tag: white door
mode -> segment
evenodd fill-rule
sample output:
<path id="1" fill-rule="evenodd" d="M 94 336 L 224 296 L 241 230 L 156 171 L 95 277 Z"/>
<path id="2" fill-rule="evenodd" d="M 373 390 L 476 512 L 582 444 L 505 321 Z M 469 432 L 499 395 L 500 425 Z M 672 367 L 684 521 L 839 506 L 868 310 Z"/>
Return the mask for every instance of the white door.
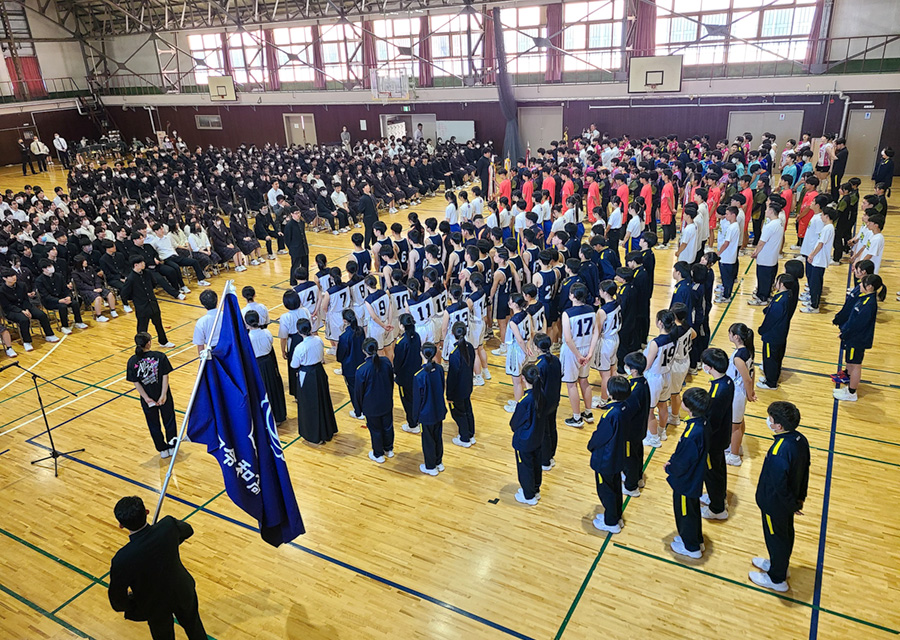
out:
<path id="1" fill-rule="evenodd" d="M 869 178 L 872 174 L 880 153 L 880 143 L 885 116 L 885 110 L 881 109 L 860 110 L 856 109 L 850 111 L 846 135 L 847 147 L 849 153 L 845 175 Z"/>
<path id="2" fill-rule="evenodd" d="M 549 143 L 554 140 L 560 141 L 563 136 L 563 111 L 562 106 L 556 107 L 522 107 L 518 109 L 519 132 L 523 144 L 531 149 L 533 155 L 539 147 L 549 147 Z"/>
<path id="3" fill-rule="evenodd" d="M 311 114 L 283 114 L 286 137 L 286 142 L 288 145 L 295 144 L 301 146 L 307 144 L 317 144 L 317 139 L 314 116 Z"/>

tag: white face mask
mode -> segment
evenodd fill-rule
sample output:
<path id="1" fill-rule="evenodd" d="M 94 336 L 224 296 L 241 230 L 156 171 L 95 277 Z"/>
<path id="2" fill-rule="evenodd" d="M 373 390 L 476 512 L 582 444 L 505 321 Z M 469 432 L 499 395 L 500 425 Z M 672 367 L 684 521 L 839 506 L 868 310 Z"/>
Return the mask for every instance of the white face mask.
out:
<path id="1" fill-rule="evenodd" d="M 55 268 L 53 267 L 48 267 L 45 272 L 48 275 L 53 275 L 55 271 Z"/>
<path id="2" fill-rule="evenodd" d="M 769 429 L 774 432 L 776 431 L 775 427 L 774 422 L 771 417 L 772 416 L 767 416 L 766 422 Z"/>

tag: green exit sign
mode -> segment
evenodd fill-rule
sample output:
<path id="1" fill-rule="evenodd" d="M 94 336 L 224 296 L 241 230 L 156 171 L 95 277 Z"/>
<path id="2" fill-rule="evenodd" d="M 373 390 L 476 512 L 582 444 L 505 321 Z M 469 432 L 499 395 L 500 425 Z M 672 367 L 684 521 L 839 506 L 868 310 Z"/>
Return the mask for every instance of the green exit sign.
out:
<path id="1" fill-rule="evenodd" d="M 403 106 L 402 109 L 403 112 L 410 112 L 411 108 L 410 106 Z"/>

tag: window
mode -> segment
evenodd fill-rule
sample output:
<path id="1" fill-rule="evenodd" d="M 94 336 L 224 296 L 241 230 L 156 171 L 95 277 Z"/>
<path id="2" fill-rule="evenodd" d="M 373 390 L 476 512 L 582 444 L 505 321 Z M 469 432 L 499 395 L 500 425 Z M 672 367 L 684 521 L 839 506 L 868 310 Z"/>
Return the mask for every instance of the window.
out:
<path id="1" fill-rule="evenodd" d="M 621 68 L 622 64 L 621 54 L 622 30 L 625 13 L 625 0 L 593 0 L 589 2 L 569 3 L 563 4 L 564 14 L 563 48 L 569 55 L 563 57 L 563 71 L 588 71 L 600 69 L 612 70 Z"/>
<path id="2" fill-rule="evenodd" d="M 223 128 L 221 118 L 219 115 L 195 115 L 195 122 L 197 130 L 220 130 Z"/>
<path id="3" fill-rule="evenodd" d="M 501 8 L 500 18 L 504 33 L 504 40 L 507 56 L 507 65 L 509 73 L 515 74 L 534 73 L 543 73 L 546 69 L 546 51 L 535 46 L 533 37 L 547 37 L 547 31 L 542 15 L 543 11 L 542 7 Z"/>
<path id="4" fill-rule="evenodd" d="M 236 83 L 263 83 L 269 78 L 265 63 L 264 42 L 261 30 L 252 32 L 238 32 L 229 35 L 228 44 L 229 58 L 234 79 Z"/>
<path id="5" fill-rule="evenodd" d="M 339 23 L 330 25 L 321 25 L 323 68 L 327 81 L 344 81 L 352 79 L 361 80 L 363 75 L 362 62 L 362 31 L 357 23 Z"/>
<path id="6" fill-rule="evenodd" d="M 273 42 L 275 46 L 275 56 L 278 67 L 277 69 L 278 77 L 281 82 L 314 82 L 312 32 L 311 27 L 294 27 L 273 29 Z"/>
<path id="7" fill-rule="evenodd" d="M 483 66 L 483 16 L 463 14 L 451 17 L 444 15 L 430 17 L 433 74 L 435 77 L 452 75 L 465 76 L 480 72 Z"/>
<path id="8" fill-rule="evenodd" d="M 218 76 L 225 76 L 224 56 L 222 34 L 208 34 L 198 35 L 188 35 L 188 43 L 191 54 L 195 61 L 194 77 L 197 84 L 208 84 L 209 75 Z"/>
<path id="9" fill-rule="evenodd" d="M 685 64 L 776 62 L 783 60 L 803 60 L 806 56 L 815 13 L 815 0 L 687 0 L 657 0 L 656 54 L 660 55 L 683 54 Z"/>
<path id="10" fill-rule="evenodd" d="M 417 54 L 420 29 L 420 22 L 419 18 L 409 19 L 401 19 L 373 20 L 373 32 L 375 36 L 375 50 L 379 73 L 405 71 L 409 77 L 418 76 L 413 70 L 417 67 L 418 59 L 412 54 Z M 410 49 L 411 53 L 404 52 L 401 48 Z"/>

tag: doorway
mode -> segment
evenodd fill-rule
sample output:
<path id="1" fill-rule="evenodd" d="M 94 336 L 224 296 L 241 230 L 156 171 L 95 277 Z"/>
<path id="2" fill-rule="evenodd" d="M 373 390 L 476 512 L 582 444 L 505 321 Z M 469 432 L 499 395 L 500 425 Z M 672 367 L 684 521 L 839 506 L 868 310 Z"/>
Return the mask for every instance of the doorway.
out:
<path id="1" fill-rule="evenodd" d="M 880 153 L 880 144 L 885 116 L 885 109 L 862 110 L 858 109 L 849 111 L 849 117 L 846 137 L 849 154 L 845 175 L 866 178 L 871 176 Z"/>
<path id="2" fill-rule="evenodd" d="M 736 137 L 749 131 L 753 136 L 752 149 L 757 149 L 762 139 L 762 134 L 767 132 L 776 135 L 775 142 L 779 151 L 775 157 L 780 159 L 780 150 L 784 149 L 785 143 L 788 139 L 798 140 L 802 131 L 804 114 L 803 110 L 784 111 L 772 110 L 761 110 L 757 111 L 729 111 L 729 118 L 727 136 L 730 144 Z"/>
<path id="3" fill-rule="evenodd" d="M 317 144 L 317 139 L 314 116 L 311 114 L 292 114 L 283 114 L 287 145 L 295 145 L 302 146 L 308 144 Z"/>
<path id="4" fill-rule="evenodd" d="M 533 153 L 540 147 L 549 147 L 549 143 L 554 140 L 561 141 L 563 134 L 563 108 L 559 107 L 522 107 L 518 109 L 519 130 L 522 143 L 527 147 L 531 148 Z"/>
<path id="5" fill-rule="evenodd" d="M 434 143 L 437 137 L 436 114 L 380 114 L 380 127 L 382 137 L 389 137 L 393 134 L 397 139 L 405 135 L 413 138 L 418 124 L 422 124 L 423 134 L 425 140 L 431 139 Z"/>

